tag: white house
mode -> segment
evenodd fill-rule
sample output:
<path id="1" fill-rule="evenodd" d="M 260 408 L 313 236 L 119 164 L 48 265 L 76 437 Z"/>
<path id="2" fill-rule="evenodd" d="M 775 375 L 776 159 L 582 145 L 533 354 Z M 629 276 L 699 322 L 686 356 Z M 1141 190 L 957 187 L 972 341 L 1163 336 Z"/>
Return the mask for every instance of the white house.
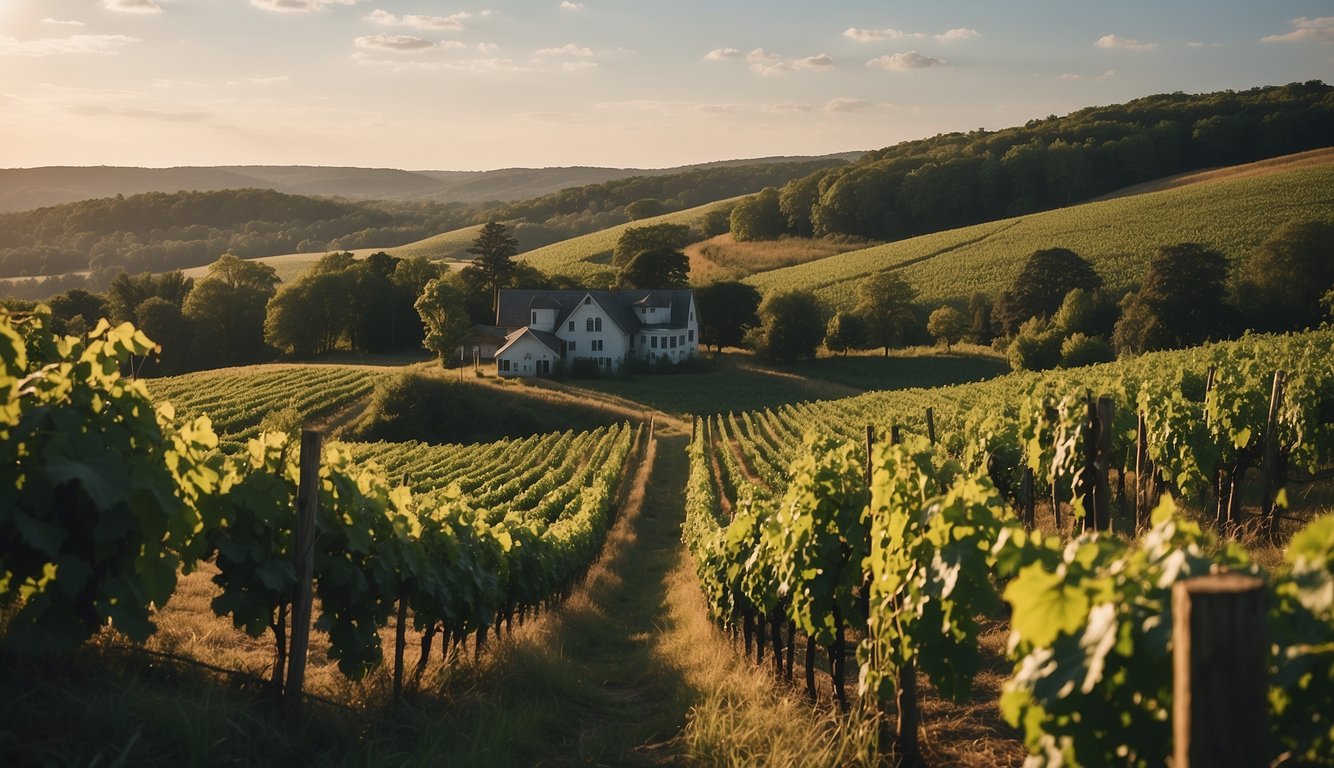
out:
<path id="1" fill-rule="evenodd" d="M 504 345 L 494 353 L 499 376 L 549 376 L 559 364 L 587 358 L 603 371 L 616 371 L 630 358 L 652 363 L 664 360 L 677 363 L 695 355 L 698 349 L 698 319 L 691 290 L 543 290 L 501 289 L 499 297 L 496 325 L 509 330 Z"/>

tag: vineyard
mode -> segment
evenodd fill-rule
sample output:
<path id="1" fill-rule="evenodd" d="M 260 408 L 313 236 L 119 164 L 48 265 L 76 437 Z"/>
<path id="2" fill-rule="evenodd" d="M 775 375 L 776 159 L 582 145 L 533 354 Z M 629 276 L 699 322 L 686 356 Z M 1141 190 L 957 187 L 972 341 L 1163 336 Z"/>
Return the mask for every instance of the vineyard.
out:
<path id="1" fill-rule="evenodd" d="M 1022 375 L 944 389 L 887 393 L 698 419 L 691 444 L 685 539 L 715 618 L 743 632 L 747 650 L 770 644 L 774 666 L 791 678 L 799 635 L 806 637 L 806 687 L 814 696 L 817 648 L 828 651 L 834 695 L 846 706 L 844 661 L 855 654 L 861 695 L 898 711 L 898 750 L 911 760 L 918 750 L 917 675 L 923 673 L 947 699 L 966 700 L 978 668 L 979 617 L 998 617 L 1008 604 L 1013 672 L 1000 697 L 1001 714 L 1022 733 L 1032 765 L 1163 765 L 1172 749 L 1172 587 L 1218 570 L 1265 577 L 1268 606 L 1270 727 L 1264 759 L 1325 760 L 1334 751 L 1334 600 L 1334 515 L 1316 519 L 1291 538 L 1283 566 L 1266 575 L 1229 536 L 1241 530 L 1265 533 L 1292 519 L 1296 489 L 1334 476 L 1334 331 L 1280 337 L 1259 337 L 1058 374 Z M 1039 498 L 1051 504 L 1052 519 L 1037 528 L 1033 507 Z M 1258 496 L 1245 482 L 1254 473 L 1264 477 Z"/>
<path id="2" fill-rule="evenodd" d="M 121 368 L 153 345 L 128 324 L 112 329 L 104 320 L 86 339 L 53 336 L 44 315 L 0 315 L 0 438 L 4 438 L 0 490 L 0 607 L 6 619 L 5 647 L 18 653 L 72 650 L 108 625 L 135 642 L 155 633 L 154 612 L 171 598 L 179 576 L 210 560 L 216 569 L 213 610 L 256 638 L 272 633 L 275 647 L 272 688 L 293 690 L 288 660 L 296 670 L 298 614 L 303 583 L 319 602 L 314 627 L 327 634 L 330 656 L 349 679 L 360 679 L 384 661 L 380 634 L 397 614 L 395 682 L 402 680 L 404 629 L 409 622 L 422 634 L 421 667 L 429 657 L 433 640 L 477 639 L 567 595 L 597 554 L 646 433 L 628 425 L 462 449 L 333 444 L 321 451 L 317 432 L 296 443 L 283 433 L 266 432 L 244 440 L 238 454 L 223 453 L 208 415 L 180 419 L 171 403 L 151 397 L 143 382 L 122 377 Z M 342 392 L 369 387 L 378 373 L 332 368 L 292 368 L 267 372 L 265 391 L 310 393 L 328 404 Z M 187 410 L 207 413 L 214 404 L 192 376 L 162 386 L 164 391 L 195 392 Z M 253 401 L 247 409 L 223 416 L 235 436 L 254 429 L 262 404 Z M 299 540 L 308 541 L 309 581 L 294 564 Z M 398 483 L 407 477 L 427 494 Z M 298 517 L 298 508 L 313 510 L 312 518 Z"/>
<path id="3" fill-rule="evenodd" d="M 248 442 L 261 434 L 261 425 L 269 415 L 286 411 L 292 423 L 306 423 L 315 418 L 329 415 L 369 394 L 376 384 L 388 374 L 380 370 L 342 366 L 263 366 L 256 369 L 212 371 L 148 380 L 148 390 L 153 399 L 171 402 L 179 418 L 190 419 L 206 414 L 225 454 L 235 454 L 245 449 Z"/>
<path id="4" fill-rule="evenodd" d="M 765 292 L 782 289 L 814 290 L 829 307 L 846 310 L 854 303 L 856 283 L 870 274 L 890 269 L 898 270 L 919 292 L 922 302 L 965 301 L 958 275 L 969 274 L 969 290 L 996 295 L 1007 289 L 1025 260 L 1035 250 L 1054 247 L 1069 248 L 1089 261 L 1112 289 L 1129 289 L 1139 282 L 1154 250 L 1161 245 L 1192 241 L 1220 251 L 1236 263 L 1278 226 L 1292 219 L 1327 216 L 1334 207 L 1334 166 L 1325 165 L 1262 176 L 1224 180 L 1105 201 L 935 233 L 753 275 L 744 281 Z"/>

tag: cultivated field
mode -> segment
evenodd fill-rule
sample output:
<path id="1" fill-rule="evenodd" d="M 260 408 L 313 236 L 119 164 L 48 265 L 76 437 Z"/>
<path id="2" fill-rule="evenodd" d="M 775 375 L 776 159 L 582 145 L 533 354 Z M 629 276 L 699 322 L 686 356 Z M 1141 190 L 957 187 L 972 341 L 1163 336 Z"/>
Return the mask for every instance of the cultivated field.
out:
<path id="1" fill-rule="evenodd" d="M 1127 289 L 1140 280 L 1157 246 L 1194 241 L 1217 249 L 1236 264 L 1277 227 L 1290 219 L 1334 215 L 1334 164 L 1265 175 L 1219 180 L 965 227 L 847 253 L 796 266 L 753 275 L 744 281 L 765 292 L 782 289 L 811 289 L 833 309 L 848 309 L 855 301 L 855 287 L 862 278 L 879 271 L 898 270 L 919 291 L 919 302 L 963 302 L 977 290 L 994 296 L 1007 289 L 1029 254 L 1041 248 L 1067 247 L 1090 261 L 1112 289 Z"/>

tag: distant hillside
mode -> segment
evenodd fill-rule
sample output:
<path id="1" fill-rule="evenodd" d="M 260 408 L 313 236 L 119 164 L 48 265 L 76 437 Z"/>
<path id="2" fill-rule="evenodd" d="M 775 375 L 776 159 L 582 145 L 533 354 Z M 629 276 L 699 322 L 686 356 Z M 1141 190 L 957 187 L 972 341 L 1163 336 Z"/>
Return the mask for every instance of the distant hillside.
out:
<path id="1" fill-rule="evenodd" d="M 804 264 L 757 274 L 744 280 L 763 291 L 801 288 L 813 291 L 832 308 L 847 309 L 854 303 L 856 284 L 873 272 L 897 271 L 919 290 L 922 302 L 964 302 L 973 291 L 996 295 L 1008 288 L 1025 260 L 1035 249 L 1065 247 L 1090 260 L 1112 290 L 1128 289 L 1142 279 L 1150 256 L 1159 245 L 1194 241 L 1219 250 L 1235 264 L 1282 223 L 1299 217 L 1334 217 L 1334 158 L 1332 154 L 1326 164 L 1268 174 L 1227 178 L 949 230 L 837 255 Z"/>
<path id="2" fill-rule="evenodd" d="M 551 168 L 514 168 L 477 172 L 445 171 L 411 171 L 392 169 L 310 166 L 236 166 L 153 168 L 57 166 L 0 170 L 0 213 L 26 210 L 96 198 L 152 192 L 203 191 L 249 188 L 268 189 L 293 194 L 344 197 L 355 200 L 416 200 L 465 203 L 506 202 L 538 197 L 570 187 L 583 186 L 637 176 L 664 176 L 695 170 L 725 166 L 801 162 L 815 159 L 854 160 L 864 153 L 852 152 L 822 157 L 773 157 L 717 162 L 661 169 L 577 167 Z"/>

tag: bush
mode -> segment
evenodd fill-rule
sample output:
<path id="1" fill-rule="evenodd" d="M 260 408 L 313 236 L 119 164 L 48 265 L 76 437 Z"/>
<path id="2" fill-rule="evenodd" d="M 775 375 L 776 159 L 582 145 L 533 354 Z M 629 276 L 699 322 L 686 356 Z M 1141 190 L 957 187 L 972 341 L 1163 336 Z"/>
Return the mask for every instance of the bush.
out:
<path id="1" fill-rule="evenodd" d="M 579 357 L 572 360 L 569 364 L 567 370 L 567 374 L 569 378 L 578 379 L 602 379 L 603 371 L 597 364 L 595 358 L 585 357 Z"/>
<path id="2" fill-rule="evenodd" d="M 1115 352 L 1111 345 L 1101 336 L 1088 336 L 1082 333 L 1075 333 L 1065 339 L 1060 348 L 1060 367 L 1069 368 L 1115 361 L 1116 357 Z"/>
<path id="3" fill-rule="evenodd" d="M 1062 336 L 1059 329 L 1052 327 L 1042 318 L 1032 318 L 1021 325 L 1018 333 L 1009 346 L 1008 355 L 1012 369 L 1017 371 L 1024 370 L 1036 371 L 1054 368 L 1061 362 L 1062 344 Z"/>

